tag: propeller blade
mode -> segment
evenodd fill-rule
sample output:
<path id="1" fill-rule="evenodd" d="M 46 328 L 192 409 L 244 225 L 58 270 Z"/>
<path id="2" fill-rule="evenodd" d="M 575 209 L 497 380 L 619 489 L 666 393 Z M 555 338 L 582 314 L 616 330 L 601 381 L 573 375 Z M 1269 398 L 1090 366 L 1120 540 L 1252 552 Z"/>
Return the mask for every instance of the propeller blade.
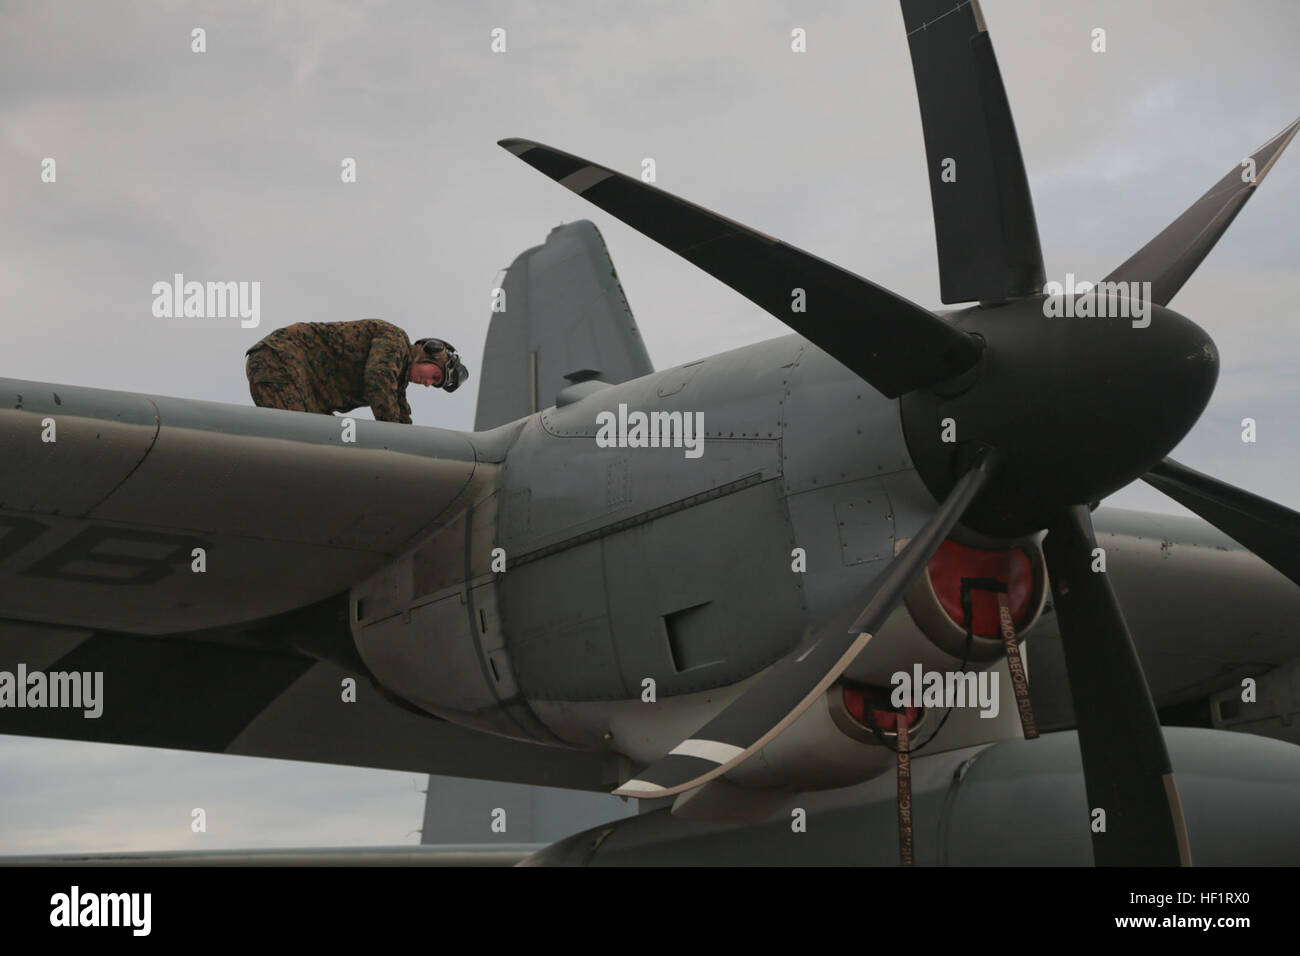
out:
<path id="1" fill-rule="evenodd" d="M 889 398 L 944 381 L 968 369 L 978 360 L 981 348 L 977 340 L 927 310 L 871 282 L 769 236 L 676 197 L 646 183 L 544 145 L 521 139 L 504 139 L 498 143 L 530 165 L 723 282 L 833 356 Z M 802 311 L 795 311 L 797 290 L 802 290 Z"/>
<path id="2" fill-rule="evenodd" d="M 1143 480 L 1175 500 L 1245 547 L 1295 583 L 1300 585 L 1300 513 L 1204 474 L 1166 458 L 1143 476 Z"/>
<path id="3" fill-rule="evenodd" d="M 802 645 L 774 665 L 740 696 L 700 730 L 638 776 L 615 790 L 615 795 L 648 798 L 667 797 L 698 786 L 729 771 L 761 749 L 797 719 L 843 673 L 898 603 L 913 578 L 924 570 L 931 557 L 987 481 L 995 465 L 991 448 L 979 453 L 972 464 L 922 530 L 907 545 L 865 592 L 866 609 L 854 620 L 855 603 L 818 630 L 810 644 Z"/>
<path id="4" fill-rule="evenodd" d="M 1097 866 L 1139 865 L 1156 866 L 1191 865 L 1186 829 L 1172 769 L 1152 698 L 1124 617 L 1105 573 L 1091 570 L 1095 536 L 1087 507 L 1072 506 L 1049 529 L 1044 546 L 1077 723 L 1089 808 L 1105 810 L 1105 831 L 1092 833 L 1094 859 Z"/>
<path id="5" fill-rule="evenodd" d="M 901 0 L 921 112 L 935 224 L 942 302 L 991 301 L 1038 294 L 1042 290 L 1045 272 L 1031 195 L 1011 110 L 978 0 L 960 4 L 950 0 Z"/>
<path id="6" fill-rule="evenodd" d="M 1107 276 L 1104 281 L 1151 282 L 1150 302 L 1166 306 L 1215 245 L 1300 128 L 1299 118 L 1233 168 L 1205 194 L 1153 239 Z"/>

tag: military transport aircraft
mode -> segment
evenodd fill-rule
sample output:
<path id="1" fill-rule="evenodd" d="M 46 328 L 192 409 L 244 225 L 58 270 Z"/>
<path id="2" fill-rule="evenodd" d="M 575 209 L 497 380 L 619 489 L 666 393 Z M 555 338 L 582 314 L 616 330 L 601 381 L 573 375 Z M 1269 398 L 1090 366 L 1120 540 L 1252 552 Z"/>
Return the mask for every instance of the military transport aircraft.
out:
<path id="1" fill-rule="evenodd" d="M 553 844 L 532 862 L 897 862 L 908 839 L 917 863 L 1293 863 L 1300 859 L 1300 733 L 1287 719 L 1297 704 L 1300 515 L 1166 458 L 1197 420 L 1215 386 L 1219 358 L 1209 333 L 1168 306 L 1297 132 L 1293 122 L 1229 173 L 1090 292 L 1047 288 L 1036 223 L 1011 113 L 978 2 L 902 0 L 926 142 L 943 302 L 964 307 L 936 314 L 806 252 L 602 166 L 526 139 L 501 141 L 518 158 L 707 272 L 787 324 L 795 333 L 661 371 L 652 369 L 601 236 L 589 221 L 566 224 L 513 262 L 489 331 L 474 433 L 358 420 L 350 443 L 333 417 L 5 379 L 0 424 L 0 668 L 105 674 L 103 716 L 47 707 L 0 708 L 0 732 L 405 769 L 618 793 L 646 801 L 647 812 Z M 979 707 L 890 702 L 896 674 L 1000 674 Z M 1092 508 L 1136 478 L 1155 486 L 1209 522 Z M 1015 695 L 1027 663 L 1029 696 Z"/>

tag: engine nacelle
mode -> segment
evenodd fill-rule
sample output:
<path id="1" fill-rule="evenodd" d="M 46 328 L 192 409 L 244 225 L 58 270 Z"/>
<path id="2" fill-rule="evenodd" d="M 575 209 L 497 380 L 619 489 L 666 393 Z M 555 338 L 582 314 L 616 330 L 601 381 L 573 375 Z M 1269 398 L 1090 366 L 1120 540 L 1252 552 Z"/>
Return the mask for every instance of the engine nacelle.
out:
<path id="1" fill-rule="evenodd" d="M 1023 639 L 1041 616 L 1048 591 L 1046 564 L 1036 537 L 1010 542 L 996 542 L 966 533 L 946 540 L 929 564 L 927 571 L 916 579 L 906 593 L 903 607 L 891 615 L 844 676 L 850 680 L 869 687 L 890 688 L 897 673 L 913 671 L 917 664 L 926 672 L 982 670 L 1004 656 L 1001 607 L 998 589 L 1005 588 L 1007 608 L 1019 639 Z M 971 624 L 968 642 L 967 615 Z"/>
<path id="2" fill-rule="evenodd" d="M 848 786 L 892 770 L 897 759 L 896 707 L 909 703 L 910 747 L 925 742 L 944 719 L 942 735 L 926 750 L 933 753 L 1020 735 L 1019 720 L 1001 634 L 1004 589 L 1006 611 L 1020 637 L 1039 620 L 1047 597 L 1046 565 L 1036 538 L 1013 542 L 974 541 L 964 534 L 962 540 L 946 541 L 896 609 L 839 681 L 759 753 L 725 776 L 730 785 L 757 790 L 813 790 Z M 965 622 L 971 621 L 969 641 Z"/>

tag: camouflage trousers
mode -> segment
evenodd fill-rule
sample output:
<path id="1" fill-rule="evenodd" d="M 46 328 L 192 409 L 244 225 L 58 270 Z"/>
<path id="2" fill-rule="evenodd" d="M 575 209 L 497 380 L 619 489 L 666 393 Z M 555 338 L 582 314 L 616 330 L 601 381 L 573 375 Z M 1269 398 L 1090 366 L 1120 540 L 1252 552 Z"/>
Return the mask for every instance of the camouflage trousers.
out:
<path id="1" fill-rule="evenodd" d="M 314 407 L 310 399 L 311 391 L 304 379 L 304 372 L 296 367 L 273 349 L 265 347 L 255 347 L 247 354 L 246 369 L 252 399 L 257 406 L 290 410 L 331 414 L 326 410 Z"/>

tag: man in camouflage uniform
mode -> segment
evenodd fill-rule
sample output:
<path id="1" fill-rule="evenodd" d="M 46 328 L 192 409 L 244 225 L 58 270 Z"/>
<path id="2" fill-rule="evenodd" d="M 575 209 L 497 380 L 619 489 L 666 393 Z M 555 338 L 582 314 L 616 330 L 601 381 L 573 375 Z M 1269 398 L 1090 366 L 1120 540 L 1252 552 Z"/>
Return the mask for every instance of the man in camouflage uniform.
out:
<path id="1" fill-rule="evenodd" d="M 253 400 L 257 406 L 321 413 L 346 412 L 367 404 L 377 420 L 411 424 L 411 411 L 404 392 L 408 382 L 454 391 L 468 375 L 451 345 L 436 339 L 420 339 L 413 346 L 404 330 L 376 318 L 349 322 L 299 323 L 274 331 L 248 350 L 246 368 Z"/>

